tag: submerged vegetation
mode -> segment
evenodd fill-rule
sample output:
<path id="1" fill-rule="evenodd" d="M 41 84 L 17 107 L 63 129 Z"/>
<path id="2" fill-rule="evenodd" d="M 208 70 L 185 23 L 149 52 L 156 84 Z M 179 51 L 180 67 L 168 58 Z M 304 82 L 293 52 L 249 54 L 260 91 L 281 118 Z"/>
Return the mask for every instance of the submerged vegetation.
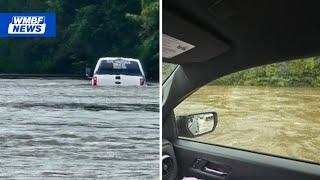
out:
<path id="1" fill-rule="evenodd" d="M 0 6 L 0 12 L 55 12 L 57 17 L 57 34 L 55 38 L 12 38 L 0 39 L 0 73 L 29 73 L 36 74 L 40 73 L 51 74 L 74 74 L 83 75 L 86 66 L 93 68 L 98 58 L 104 56 L 110 56 L 139 58 L 142 62 L 148 79 L 158 80 L 159 66 L 159 4 L 158 0 L 132 0 L 128 1 L 110 0 L 46 0 L 32 0 L 28 1 L 12 0 L 3 0 Z"/>

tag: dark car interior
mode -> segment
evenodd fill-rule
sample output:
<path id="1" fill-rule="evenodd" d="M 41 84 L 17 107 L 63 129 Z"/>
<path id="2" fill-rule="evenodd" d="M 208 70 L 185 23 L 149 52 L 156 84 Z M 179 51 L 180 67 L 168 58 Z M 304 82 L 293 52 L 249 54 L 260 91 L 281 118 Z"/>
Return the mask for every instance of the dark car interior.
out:
<path id="1" fill-rule="evenodd" d="M 320 56 L 320 26 L 319 13 L 320 1 L 286 0 L 279 1 L 273 0 L 203 0 L 199 1 L 191 0 L 163 0 L 163 32 L 162 33 L 191 44 L 195 47 L 172 58 L 163 58 L 164 62 L 180 65 L 166 81 L 163 85 L 163 96 L 162 113 L 163 129 L 162 172 L 164 180 L 181 179 L 185 177 L 195 177 L 201 179 L 228 179 L 232 180 L 245 179 L 305 179 L 320 179 L 320 165 L 315 163 L 296 160 L 220 146 L 195 142 L 178 138 L 176 119 L 173 110 L 183 100 L 198 89 L 211 81 L 228 74 L 253 67 L 298 58 L 316 56 Z"/>

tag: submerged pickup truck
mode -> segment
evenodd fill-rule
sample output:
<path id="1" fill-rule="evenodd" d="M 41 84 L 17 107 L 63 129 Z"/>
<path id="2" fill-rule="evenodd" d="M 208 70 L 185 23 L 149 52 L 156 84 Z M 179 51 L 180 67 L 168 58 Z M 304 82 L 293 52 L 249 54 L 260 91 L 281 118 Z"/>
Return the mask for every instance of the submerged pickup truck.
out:
<path id="1" fill-rule="evenodd" d="M 92 86 L 146 86 L 145 75 L 142 66 L 139 60 L 137 59 L 117 57 L 101 57 L 98 61 L 94 70 L 92 81 Z"/>

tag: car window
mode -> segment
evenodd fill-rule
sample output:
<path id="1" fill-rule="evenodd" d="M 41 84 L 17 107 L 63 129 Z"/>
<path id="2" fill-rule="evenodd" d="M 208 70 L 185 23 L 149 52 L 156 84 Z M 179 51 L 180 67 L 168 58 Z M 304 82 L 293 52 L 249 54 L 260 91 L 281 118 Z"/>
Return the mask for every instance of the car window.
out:
<path id="1" fill-rule="evenodd" d="M 174 110 L 176 116 L 205 112 L 217 112 L 218 116 L 218 122 L 215 130 L 209 133 L 191 140 L 202 142 L 232 147 L 259 152 L 320 163 L 320 135 L 319 137 L 320 128 L 320 58 L 314 57 L 308 59 L 289 61 L 249 69 L 226 76 L 214 81 L 203 87 L 187 98 L 180 104 Z"/>
<path id="2" fill-rule="evenodd" d="M 164 83 L 170 75 L 171 75 L 178 65 L 177 64 L 165 63 L 163 61 L 162 68 L 162 83 Z"/>
<path id="3" fill-rule="evenodd" d="M 142 75 L 140 68 L 137 62 L 118 59 L 118 60 L 102 60 L 96 73 L 96 74 L 100 75 L 107 74 L 116 74 L 129 75 L 138 76 Z"/>

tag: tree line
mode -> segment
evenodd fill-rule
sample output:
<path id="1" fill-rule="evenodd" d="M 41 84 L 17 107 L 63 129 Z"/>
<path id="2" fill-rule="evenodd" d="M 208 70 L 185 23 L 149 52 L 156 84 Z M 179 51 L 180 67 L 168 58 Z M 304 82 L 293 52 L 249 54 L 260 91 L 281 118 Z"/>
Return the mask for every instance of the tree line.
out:
<path id="1" fill-rule="evenodd" d="M 312 57 L 311 58 L 301 59 L 282 62 L 253 68 L 234 73 L 218 79 L 210 83 L 212 85 L 235 85 L 258 86 L 267 86 L 290 87 L 300 87 L 304 86 L 313 87 L 320 87 L 320 57 Z"/>
<path id="2" fill-rule="evenodd" d="M 220 85 L 243 86 L 265 86 L 288 87 L 320 87 L 320 57 L 310 57 L 310 58 L 291 60 L 252 68 L 237 72 L 220 78 L 209 83 L 209 85 Z M 163 63 L 162 70 L 163 76 L 163 80 L 167 79 L 176 67 L 176 65 L 168 63 Z"/>
<path id="3" fill-rule="evenodd" d="M 158 0 L 132 0 L 128 1 L 120 0 L 16 0 L 2 0 L 0 7 L 0 12 L 55 12 L 57 17 L 57 34 L 55 38 L 4 38 L 0 39 L 0 73 L 55 74 L 70 74 L 85 75 L 85 67 L 94 68 L 98 58 L 105 56 L 128 57 L 136 58 L 140 59 L 143 65 L 148 79 L 158 80 L 159 68 L 159 4 Z"/>

